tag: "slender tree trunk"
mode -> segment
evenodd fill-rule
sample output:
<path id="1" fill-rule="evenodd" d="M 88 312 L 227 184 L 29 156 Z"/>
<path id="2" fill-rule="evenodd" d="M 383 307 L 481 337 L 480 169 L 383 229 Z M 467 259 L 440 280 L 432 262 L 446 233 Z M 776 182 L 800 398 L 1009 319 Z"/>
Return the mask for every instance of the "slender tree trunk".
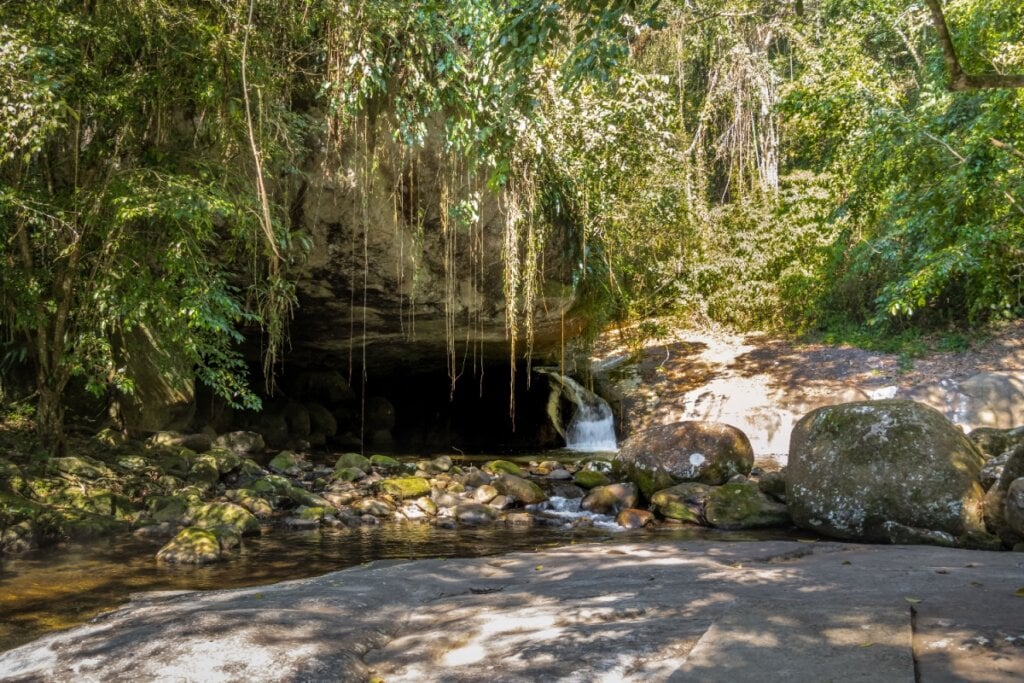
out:
<path id="1" fill-rule="evenodd" d="M 51 455 L 56 456 L 64 455 L 66 448 L 66 443 L 64 429 L 64 412 L 63 395 L 66 382 L 40 371 L 37 377 L 37 387 L 39 394 L 36 413 L 36 428 L 38 436 Z"/>

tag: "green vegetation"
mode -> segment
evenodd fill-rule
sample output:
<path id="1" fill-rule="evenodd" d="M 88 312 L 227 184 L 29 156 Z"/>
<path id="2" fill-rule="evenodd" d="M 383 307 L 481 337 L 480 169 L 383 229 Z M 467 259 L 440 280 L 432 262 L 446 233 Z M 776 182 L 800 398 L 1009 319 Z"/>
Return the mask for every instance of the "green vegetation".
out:
<path id="1" fill-rule="evenodd" d="M 1024 211 L 1024 7 L 1016 0 L 884 3 L 879 0 L 640 2 L 343 1 L 188 3 L 175 0 L 58 0 L 42 3 L 0 2 L 0 369 L 26 362 L 34 374 L 37 429 L 52 452 L 62 449 L 65 393 L 75 377 L 96 393 L 133 390 L 122 352 L 128 334 L 141 329 L 233 406 L 258 407 L 238 345 L 244 333 L 262 332 L 267 378 L 282 347 L 295 297 L 291 274 L 311 242 L 294 207 L 312 175 L 347 169 L 363 196 L 412 190 L 374 186 L 374 169 L 385 163 L 404 168 L 411 184 L 420 153 L 445 158 L 438 225 L 450 279 L 462 251 L 483 268 L 479 212 L 484 193 L 499 194 L 507 223 L 502 245 L 507 320 L 513 358 L 520 338 L 529 345 L 546 244 L 570 253 L 578 305 L 595 329 L 611 321 L 644 321 L 668 313 L 727 324 L 889 339 L 1022 315 Z M 425 208 L 409 206 L 406 218 L 422 236 Z M 452 337 L 455 307 L 445 305 Z"/>

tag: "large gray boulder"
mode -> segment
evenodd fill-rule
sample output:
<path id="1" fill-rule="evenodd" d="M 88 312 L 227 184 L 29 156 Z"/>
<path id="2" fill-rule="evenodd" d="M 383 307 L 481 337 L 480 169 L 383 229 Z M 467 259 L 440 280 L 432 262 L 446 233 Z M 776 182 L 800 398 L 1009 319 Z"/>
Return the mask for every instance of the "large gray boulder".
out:
<path id="1" fill-rule="evenodd" d="M 648 499 L 657 491 L 683 482 L 694 481 L 711 485 L 723 484 L 736 474 L 748 475 L 753 467 L 754 456 L 749 439 L 742 431 L 730 425 L 714 422 L 686 421 L 649 428 L 635 434 L 624 442 L 613 462 L 614 469 L 636 484 Z"/>
<path id="2" fill-rule="evenodd" d="M 896 542 L 908 539 L 908 530 L 919 531 L 922 542 L 935 537 L 931 532 L 942 532 L 970 545 L 987 537 L 982 515 L 984 492 L 978 478 L 985 459 L 973 442 L 939 412 L 922 404 L 901 399 L 850 403 L 818 409 L 805 416 L 793 429 L 787 474 L 787 503 L 795 525 L 838 538 L 876 542 Z M 898 536 L 893 536 L 893 528 L 902 530 Z"/>

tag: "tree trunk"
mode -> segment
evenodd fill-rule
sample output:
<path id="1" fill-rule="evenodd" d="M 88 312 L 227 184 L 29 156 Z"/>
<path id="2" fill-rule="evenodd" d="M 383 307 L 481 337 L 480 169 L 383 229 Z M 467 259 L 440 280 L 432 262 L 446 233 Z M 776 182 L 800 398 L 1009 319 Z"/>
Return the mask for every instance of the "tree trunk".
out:
<path id="1" fill-rule="evenodd" d="M 45 377 L 40 377 L 38 383 L 39 397 L 36 414 L 36 422 L 37 434 L 52 456 L 59 456 L 64 454 L 66 447 L 64 428 L 63 386 L 57 387 L 50 386 Z"/>

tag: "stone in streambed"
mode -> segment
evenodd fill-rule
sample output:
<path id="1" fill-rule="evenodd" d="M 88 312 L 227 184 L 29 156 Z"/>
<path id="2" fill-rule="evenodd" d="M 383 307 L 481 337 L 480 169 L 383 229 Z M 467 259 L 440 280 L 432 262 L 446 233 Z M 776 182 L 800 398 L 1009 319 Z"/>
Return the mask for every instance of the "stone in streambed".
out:
<path id="1" fill-rule="evenodd" d="M 616 524 L 627 529 L 636 529 L 651 525 L 655 523 L 655 519 L 654 514 L 649 511 L 635 508 L 628 508 L 620 511 L 616 517 Z"/>
<path id="2" fill-rule="evenodd" d="M 476 503 L 462 503 L 455 508 L 455 517 L 458 522 L 464 524 L 480 524 L 494 522 L 498 517 L 498 512 L 493 508 L 489 506 Z"/>
<path id="3" fill-rule="evenodd" d="M 402 499 L 411 498 L 416 498 L 430 494 L 431 490 L 431 486 L 429 481 L 420 477 L 403 477 L 399 478 L 391 478 L 382 480 L 378 486 L 382 492 L 395 496 Z"/>
<path id="4" fill-rule="evenodd" d="M 639 500 L 636 486 L 631 483 L 618 483 L 592 489 L 590 493 L 581 501 L 581 509 L 599 514 L 613 515 L 624 509 L 636 507 Z"/>
<path id="5" fill-rule="evenodd" d="M 770 498 L 758 489 L 757 484 L 747 483 L 734 483 L 712 488 L 707 497 L 704 510 L 704 517 L 709 525 L 717 528 L 734 530 L 786 526 L 792 523 L 786 506 Z"/>
<path id="6" fill-rule="evenodd" d="M 520 477 L 526 476 L 526 472 L 516 464 L 505 460 L 495 460 L 489 462 L 484 465 L 483 469 L 491 471 L 494 475 L 508 474 Z"/>
<path id="7" fill-rule="evenodd" d="M 574 483 L 579 486 L 585 489 L 592 489 L 601 486 L 609 485 L 611 481 L 607 475 L 598 471 L 586 469 L 582 469 L 573 476 Z"/>
<path id="8" fill-rule="evenodd" d="M 613 461 L 615 470 L 637 485 L 645 496 L 649 497 L 659 490 L 688 481 L 693 481 L 713 485 L 723 484 L 736 474 L 749 475 L 755 458 L 749 440 L 743 432 L 730 425 L 712 422 L 685 421 L 650 428 L 637 433 L 628 438 Z"/>
<path id="9" fill-rule="evenodd" d="M 299 470 L 304 460 L 294 452 L 285 450 L 277 454 L 268 464 L 268 469 L 280 474 L 293 472 Z"/>
<path id="10" fill-rule="evenodd" d="M 483 504 L 489 503 L 500 494 L 496 487 L 486 484 L 476 488 L 472 494 L 473 501 Z"/>
<path id="11" fill-rule="evenodd" d="M 358 469 L 364 472 L 369 472 L 372 466 L 369 458 L 357 453 L 344 453 L 338 459 L 335 464 L 335 470 L 338 471 L 350 468 Z"/>
<path id="12" fill-rule="evenodd" d="M 548 498 L 539 486 L 535 483 L 521 477 L 510 474 L 503 474 L 493 482 L 493 487 L 501 494 L 513 498 L 518 502 L 528 505 L 542 502 Z"/>
<path id="13" fill-rule="evenodd" d="M 262 452 L 265 448 L 265 442 L 262 436 L 258 433 L 246 431 L 235 431 L 218 436 L 213 442 L 213 447 L 218 448 L 222 448 L 240 454 Z"/>
<path id="14" fill-rule="evenodd" d="M 389 456 L 377 454 L 370 457 L 370 461 L 371 465 L 386 471 L 396 471 L 402 469 L 402 463 L 395 459 Z"/>
<path id="15" fill-rule="evenodd" d="M 233 503 L 210 503 L 199 507 L 190 512 L 191 526 L 207 529 L 218 527 L 228 527 L 243 535 L 260 533 L 260 524 L 254 515 L 241 506 Z"/>
<path id="16" fill-rule="evenodd" d="M 708 495 L 713 487 L 708 485 L 695 482 L 687 482 L 657 492 L 651 497 L 652 508 L 666 518 L 697 524 L 704 524 L 704 509 Z"/>
<path id="17" fill-rule="evenodd" d="M 205 564 L 218 561 L 221 557 L 221 547 L 216 534 L 210 529 L 194 527 L 188 527 L 183 529 L 168 543 L 159 550 L 156 557 L 159 562 L 179 564 Z"/>

